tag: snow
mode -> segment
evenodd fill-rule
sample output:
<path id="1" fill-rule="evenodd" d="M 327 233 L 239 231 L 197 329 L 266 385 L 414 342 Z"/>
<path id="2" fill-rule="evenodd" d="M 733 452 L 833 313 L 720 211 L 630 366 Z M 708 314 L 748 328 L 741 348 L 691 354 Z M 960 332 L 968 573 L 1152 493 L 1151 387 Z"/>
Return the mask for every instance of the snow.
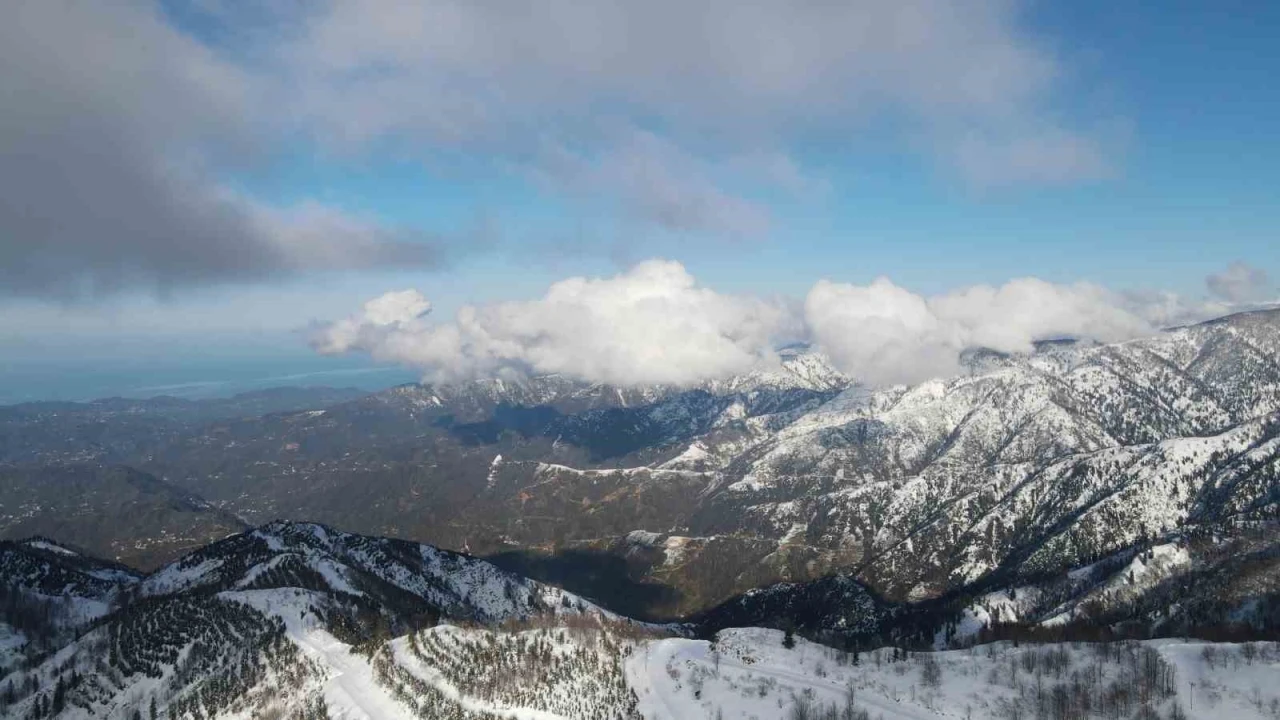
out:
<path id="1" fill-rule="evenodd" d="M 1004 643 L 964 650 L 919 654 L 904 662 L 891 662 L 889 649 L 861 653 L 858 666 L 843 664 L 837 651 L 796 638 L 793 650 L 785 649 L 781 631 L 750 628 L 720 631 L 714 646 L 706 640 L 664 639 L 641 644 L 626 662 L 627 680 L 639 697 L 639 709 L 647 720 L 703 720 L 720 712 L 725 720 L 768 720 L 784 717 L 797 698 L 805 697 L 819 705 L 842 705 L 851 687 L 856 706 L 886 720 L 945 718 L 993 719 L 999 716 L 999 704 L 1015 692 L 997 675 L 1021 654 L 1065 648 L 1074 667 L 1089 667 L 1098 662 L 1092 645 L 1072 644 L 1057 646 L 1032 645 L 1016 648 Z M 1192 720 L 1261 720 L 1274 717 L 1271 702 L 1280 703 L 1275 684 L 1280 675 L 1280 649 L 1247 665 L 1239 646 L 1174 640 L 1145 642 L 1176 669 L 1177 702 Z M 932 689 L 921 681 L 924 658 L 931 657 L 941 669 L 940 682 Z M 1209 668 L 1201 655 L 1207 645 L 1222 656 L 1215 668 Z"/>
<path id="2" fill-rule="evenodd" d="M 24 633 L 14 628 L 7 623 L 0 621 L 0 668 L 8 666 L 11 658 L 16 657 L 19 650 L 27 644 L 28 640 Z"/>
<path id="3" fill-rule="evenodd" d="M 1191 708 L 1189 715 L 1193 718 L 1231 718 L 1237 720 L 1272 720 L 1280 715 L 1280 696 L 1276 693 L 1280 672 L 1280 662 L 1258 660 L 1250 664 L 1240 658 L 1241 645 L 1175 640 L 1156 640 L 1147 642 L 1177 669 L 1179 701 L 1184 708 Z M 1220 666 L 1211 669 L 1202 655 L 1206 647 L 1231 656 L 1220 661 Z"/>
<path id="4" fill-rule="evenodd" d="M 392 651 L 395 662 L 403 667 L 415 676 L 423 680 L 469 711 L 490 713 L 519 720 L 568 720 L 562 716 L 548 712 L 533 709 L 501 706 L 481 701 L 466 695 L 450 683 L 435 669 L 422 662 L 409 651 L 405 639 L 401 638 L 392 643 Z M 442 626 L 431 630 L 438 633 L 466 633 L 448 626 Z"/>
<path id="5" fill-rule="evenodd" d="M 132 572 L 111 568 L 101 568 L 86 571 L 85 574 L 91 577 L 111 583 L 124 584 L 131 584 L 138 581 L 138 577 Z"/>
<path id="6" fill-rule="evenodd" d="M 490 464 L 490 468 L 488 472 L 486 483 L 486 488 L 492 490 L 495 485 L 498 471 L 502 465 L 503 459 L 502 454 L 496 454 Z"/>
<path id="7" fill-rule="evenodd" d="M 394 700 L 378 685 L 371 666 L 363 657 L 353 653 L 350 646 L 340 642 L 326 631 L 319 629 L 312 629 L 299 634 L 290 633 L 290 638 L 309 656 L 320 660 L 333 671 L 323 689 L 330 717 L 336 720 L 374 720 L 404 718 L 414 718 L 407 708 Z"/>
<path id="8" fill-rule="evenodd" d="M 414 716 L 403 706 L 390 697 L 374 678 L 373 668 L 363 656 L 353 653 L 350 646 L 338 640 L 323 628 L 310 608 L 321 601 L 322 594 L 294 588 L 265 590 L 233 591 L 219 593 L 220 597 L 245 603 L 265 613 L 278 616 L 285 622 L 287 635 L 306 656 L 322 663 L 329 671 L 322 688 L 331 718 L 335 720 L 353 720 L 410 719 Z"/>
<path id="9" fill-rule="evenodd" d="M 704 720 L 720 711 L 726 720 L 782 718 L 798 696 L 807 696 L 822 704 L 842 703 L 857 670 L 837 667 L 832 660 L 832 650 L 797 638 L 794 650 L 784 649 L 782 631 L 750 628 L 720 631 L 714 653 L 708 640 L 666 639 L 647 643 L 639 648 L 626 663 L 627 680 L 640 698 L 639 709 L 647 720 Z M 942 715 L 879 695 L 857 691 L 857 704 L 890 720 L 924 720 Z"/>
<path id="10" fill-rule="evenodd" d="M 203 582 L 209 574 L 221 567 L 224 561 L 222 558 L 210 558 L 191 566 L 185 566 L 181 561 L 166 566 L 147 578 L 142 583 L 142 593 L 146 596 L 157 596 L 186 590 Z"/>
<path id="11" fill-rule="evenodd" d="M 51 552 L 66 556 L 77 556 L 78 553 L 56 544 L 40 540 L 30 540 L 25 543 L 28 547 Z"/>
<path id="12" fill-rule="evenodd" d="M 661 533 L 651 531 L 639 530 L 634 530 L 627 534 L 627 541 L 632 544 L 648 546 L 651 547 L 657 545 L 661 538 Z"/>

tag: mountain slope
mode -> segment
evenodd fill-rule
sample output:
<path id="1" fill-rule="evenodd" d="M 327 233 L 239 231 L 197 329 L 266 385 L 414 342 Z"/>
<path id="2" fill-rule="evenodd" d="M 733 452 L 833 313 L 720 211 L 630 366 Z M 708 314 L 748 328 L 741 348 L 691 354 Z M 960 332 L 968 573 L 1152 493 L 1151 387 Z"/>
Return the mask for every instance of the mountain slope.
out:
<path id="1" fill-rule="evenodd" d="M 82 619 L 75 634 L 60 636 L 52 647 L 20 649 L 0 670 L 6 690 L 0 700 L 17 716 L 122 717 L 155 703 L 171 718 L 191 713 L 223 717 L 255 717 L 274 708 L 292 707 L 307 717 L 322 716 L 317 697 L 366 709 L 369 717 L 386 717 L 377 707 L 404 714 L 403 703 L 374 681 L 391 638 L 444 620 L 473 623 L 564 623 L 583 628 L 613 627 L 649 631 L 569 593 L 508 573 L 480 560 L 408 542 L 343 533 L 316 524 L 278 522 L 210 544 L 144 577 L 41 540 L 0 545 L 0 586 L 45 594 L 62 584 L 64 597 L 99 598 L 102 611 Z M 628 697 L 617 684 L 599 684 L 594 674 L 580 677 L 577 688 L 628 706 Z M 620 660 L 611 653 L 592 666 L 607 667 L 620 678 Z M 531 649 L 559 656 L 541 639 Z M 426 657 L 416 640 L 409 646 L 422 663 Z M 548 677 L 567 671 L 552 664 Z M 586 658 L 580 652 L 566 659 L 579 662 Z"/>
<path id="2" fill-rule="evenodd" d="M 21 538 L 42 534 L 137 567 L 150 568 L 184 551 L 244 528 L 244 523 L 228 513 L 212 507 L 200 499 L 151 475 L 128 467 L 78 464 L 35 467 L 0 467 L 0 538 Z"/>
<path id="3" fill-rule="evenodd" d="M 669 619 L 705 610 L 758 586 L 846 574 L 891 601 L 928 599 L 1088 563 L 1165 532 L 1268 518 L 1278 510 L 1276 425 L 1280 398 L 1280 310 L 1241 314 L 1112 346 L 1053 341 L 1019 356 L 976 350 L 967 354 L 968 375 L 877 391 L 851 384 L 814 351 L 790 349 L 781 368 L 690 388 L 615 388 L 577 383 L 555 376 L 437 386 L 405 386 L 320 409 L 220 420 L 162 440 L 133 460 L 138 466 L 253 524 L 279 517 L 315 520 L 354 531 L 405 538 L 470 551 L 596 597 L 614 593 L 632 614 Z"/>

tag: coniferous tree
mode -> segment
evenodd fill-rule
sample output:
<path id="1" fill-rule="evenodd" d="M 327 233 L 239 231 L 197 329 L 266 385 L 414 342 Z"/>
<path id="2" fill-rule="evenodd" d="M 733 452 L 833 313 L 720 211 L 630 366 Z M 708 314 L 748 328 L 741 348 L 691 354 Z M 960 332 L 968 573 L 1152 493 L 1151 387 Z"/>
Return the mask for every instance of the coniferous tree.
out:
<path id="1" fill-rule="evenodd" d="M 56 715 L 64 709 L 65 705 L 65 695 L 66 689 L 62 677 L 59 676 L 55 686 L 53 697 L 51 714 Z"/>

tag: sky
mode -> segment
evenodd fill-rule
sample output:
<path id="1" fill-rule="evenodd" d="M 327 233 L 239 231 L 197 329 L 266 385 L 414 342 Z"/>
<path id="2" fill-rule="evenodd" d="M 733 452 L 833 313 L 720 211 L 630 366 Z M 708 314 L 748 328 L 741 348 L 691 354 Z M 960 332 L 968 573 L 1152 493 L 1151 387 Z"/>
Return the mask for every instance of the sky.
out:
<path id="1" fill-rule="evenodd" d="M 1265 2 L 1143 3 L 908 0 L 731 3 L 726 0 L 519 4 L 483 1 L 250 3 L 222 0 L 98 3 L 52 0 L 7 8 L 0 42 L 0 401 L 119 394 L 231 392 L 271 381 L 374 385 L 415 377 L 443 381 L 507 373 L 563 372 L 592 382 L 688 384 L 772 363 L 782 342 L 815 343 L 849 372 L 870 383 L 912 382 L 954 371 L 957 352 L 976 343 L 1016 352 L 1043 337 L 1073 335 L 1113 341 L 1275 300 L 1280 269 L 1279 142 L 1280 5 Z"/>

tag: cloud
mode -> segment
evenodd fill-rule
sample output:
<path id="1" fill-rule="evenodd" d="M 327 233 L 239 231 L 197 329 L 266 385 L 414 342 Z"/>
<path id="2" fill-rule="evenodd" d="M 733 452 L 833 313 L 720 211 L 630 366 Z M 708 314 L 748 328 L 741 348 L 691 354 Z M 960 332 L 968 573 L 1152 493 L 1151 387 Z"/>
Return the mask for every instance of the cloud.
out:
<path id="1" fill-rule="evenodd" d="M 1113 164 L 1108 161 L 1096 140 L 1075 132 L 1049 127 L 1025 135 L 1009 132 L 994 135 L 969 133 L 953 141 L 953 161 L 956 168 L 965 179 L 978 189 L 992 189 L 1030 183 L 1044 185 L 1061 185 L 1106 178 L 1114 172 Z"/>
<path id="2" fill-rule="evenodd" d="M 254 57 L 264 55 L 301 128 L 346 151 L 387 143 L 429 154 L 447 148 L 546 171 L 544 146 L 569 147 L 603 195 L 662 227 L 741 231 L 738 215 L 751 203 L 713 177 L 687 179 L 681 156 L 776 154 L 801 139 L 850 137 L 870 128 L 897 127 L 904 148 L 925 143 L 940 164 L 982 188 L 1032 182 L 1055 184 L 1099 179 L 1114 171 L 1095 132 L 1064 121 L 1061 95 L 1069 90 L 1067 68 L 1022 21 L 1023 3 L 1006 0 L 856 0 L 852 2 L 702 2 L 602 0 L 587 7 L 565 0 L 542 3 L 535 12 L 501 3 L 442 0 L 415 4 L 387 1 L 338 0 L 301 6 L 297 15 L 281 18 L 277 34 L 266 34 Z M 664 148 L 613 132 L 618 125 L 661 137 Z"/>
<path id="3" fill-rule="evenodd" d="M 617 134 L 619 138 L 604 153 L 593 157 L 577 153 L 562 145 L 544 148 L 534 169 L 535 175 L 545 183 L 563 192 L 580 197 L 606 197 L 624 213 L 668 231 L 699 233 L 735 238 L 759 237 L 766 233 L 770 224 L 768 208 L 723 190 L 715 176 L 723 172 L 710 163 L 696 159 L 666 140 L 650 132 L 630 129 Z M 765 179 L 772 184 L 795 186 L 802 181 L 797 171 L 779 163 L 767 164 L 751 158 L 743 158 L 731 163 L 739 173 Z"/>
<path id="4" fill-rule="evenodd" d="M 0 122 L 0 293 L 51 298 L 87 298 L 140 287 L 161 292 L 188 285 L 271 278 L 305 271 L 434 264 L 439 254 L 411 234 L 310 202 L 280 209 L 231 189 L 219 180 L 252 157 L 260 137 L 252 119 L 263 101 L 254 79 L 175 29 L 148 6 L 130 3 L 96 4 L 54 0 L 13 6 L 0 26 L 0 96 L 8 98 Z"/>
<path id="5" fill-rule="evenodd" d="M 312 347 L 322 354 L 338 354 L 358 348 L 374 350 L 373 345 L 393 331 L 408 328 L 431 311 L 431 304 L 418 290 L 409 290 L 388 292 L 364 303 L 361 313 L 357 316 L 329 324 L 321 331 L 313 334 Z"/>
<path id="6" fill-rule="evenodd" d="M 872 385 L 907 383 L 955 374 L 961 369 L 960 356 L 968 348 L 986 348 L 1009 353 L 1030 352 L 1035 341 L 1065 337 L 1113 342 L 1151 334 L 1163 328 L 1198 322 L 1230 312 L 1232 307 L 1220 302 L 1191 300 L 1167 291 L 1113 291 L 1091 283 L 1055 284 L 1036 278 L 1015 279 L 1000 286 L 978 285 L 927 298 L 912 292 L 883 277 L 866 286 L 819 281 L 805 299 L 804 316 L 813 342 L 826 351 L 841 370 Z"/>
<path id="7" fill-rule="evenodd" d="M 621 385 L 658 384 L 688 385 L 777 363 L 774 348 L 787 333 L 795 331 L 794 320 L 784 303 L 718 293 L 700 286 L 679 263 L 652 259 L 612 278 L 571 278 L 553 284 L 541 299 L 461 308 L 452 322 L 430 323 L 421 315 L 430 307 L 423 295 L 412 290 L 390 293 L 367 303 L 360 314 L 316 330 L 312 346 L 324 353 L 363 351 L 380 360 L 420 368 L 431 381 L 447 381 L 512 373 L 558 373 L 589 381 Z"/>
<path id="8" fill-rule="evenodd" d="M 871 386 L 909 383 L 958 373 L 963 351 L 981 347 L 1009 353 L 1032 352 L 1035 341 L 1067 337 L 1113 342 L 1152 334 L 1172 320 L 1191 322 L 1221 314 L 1222 304 L 1189 302 L 1169 293 L 1118 293 L 1090 283 L 1055 284 L 1036 278 L 1018 278 L 999 286 L 977 285 L 926 298 L 881 277 L 866 286 L 818 280 L 801 304 L 719 293 L 700 286 L 678 262 L 649 259 L 612 278 L 571 278 L 555 283 L 540 299 L 464 307 L 451 322 L 429 318 L 430 302 L 416 290 L 394 291 L 366 303 L 359 314 L 315 329 L 312 346 L 322 353 L 368 352 L 376 359 L 421 369 L 431 382 L 504 375 L 558 373 L 582 380 L 623 385 L 666 384 L 687 385 L 775 365 L 779 344 L 799 338 L 815 344 L 842 371 Z"/>
<path id="9" fill-rule="evenodd" d="M 1262 300 L 1272 289 L 1271 281 L 1265 270 L 1237 261 L 1220 272 L 1209 275 L 1206 279 L 1206 284 L 1209 290 L 1214 296 L 1231 303 L 1239 304 Z"/>
<path id="10" fill-rule="evenodd" d="M 842 370 L 872 385 L 907 383 L 954 374 L 960 370 L 960 354 L 968 348 L 986 348 L 1009 353 L 1030 352 L 1035 341 L 1068 336 L 1110 342 L 1151 334 L 1156 328 L 1136 304 L 1089 282 L 1058 286 L 1036 278 L 1016 279 L 998 287 L 979 285 L 928 298 L 904 289 L 882 277 L 865 287 L 820 280 L 805 299 L 805 318 L 814 340 Z"/>
<path id="11" fill-rule="evenodd" d="M 415 4 L 336 0 L 293 20 L 301 29 L 280 55 L 291 77 L 303 80 L 312 113 L 356 139 L 400 131 L 447 140 L 482 134 L 494 126 L 526 122 L 532 113 L 566 119 L 600 111 L 602 102 L 624 104 L 643 116 L 719 129 L 727 119 L 735 128 L 833 118 L 838 122 L 888 107 L 919 116 L 1008 118 L 1027 115 L 1051 88 L 1059 72 L 1056 61 L 1021 25 L 1017 5 L 1006 1 L 866 0 L 845 3 L 787 2 L 740 3 L 716 0 L 694 4 L 665 0 L 644 3 L 604 0 L 588 8 L 567 0 L 554 0 L 522 12 L 502 3 L 446 0 Z M 416 87 L 419 93 L 391 92 Z"/>
<path id="12" fill-rule="evenodd" d="M 0 121 L 0 294 L 82 299 L 139 287 L 164 292 L 190 285 L 258 280 L 314 271 L 436 265 L 444 239 L 309 202 L 281 208 L 236 188 L 275 148 L 317 145 L 330 162 L 406 156 L 427 163 L 459 156 L 489 172 L 510 169 L 544 180 L 559 193 L 602 205 L 641 225 L 672 232 L 727 237 L 760 237 L 772 227 L 768 201 L 777 191 L 815 197 L 822 182 L 808 179 L 790 150 L 884 126 L 900 128 L 904 147 L 925 139 L 940 161 L 981 185 L 1086 180 L 1106 172 L 1090 134 L 1063 125 L 1055 111 L 1064 73 L 1057 58 L 1022 26 L 1018 3 L 1007 0 L 861 0 L 850 3 L 602 0 L 591 5 L 553 0 L 533 10 L 498 2 L 342 0 L 320 3 L 98 3 L 53 0 L 18 4 L 0 28 L 0 92 L 8 101 Z"/>
<path id="13" fill-rule="evenodd" d="M 910 292 L 883 277 L 866 286 L 819 281 L 805 298 L 805 318 L 813 339 L 843 371 L 872 385 L 907 383 L 959 372 L 961 351 L 979 346 L 1005 352 L 1029 352 L 1036 340 L 1067 336 L 1112 341 L 1152 332 L 1151 324 L 1121 306 L 1110 292 L 1090 284 L 1056 285 L 1034 278 L 1017 279 L 998 287 L 976 286 L 929 298 Z"/>
<path id="14" fill-rule="evenodd" d="M 1143 319 L 1155 328 L 1171 328 L 1192 324 L 1231 313 L 1235 309 L 1229 304 L 1213 299 L 1191 298 L 1169 291 L 1144 289 L 1119 291 L 1116 295 L 1117 305 Z"/>

